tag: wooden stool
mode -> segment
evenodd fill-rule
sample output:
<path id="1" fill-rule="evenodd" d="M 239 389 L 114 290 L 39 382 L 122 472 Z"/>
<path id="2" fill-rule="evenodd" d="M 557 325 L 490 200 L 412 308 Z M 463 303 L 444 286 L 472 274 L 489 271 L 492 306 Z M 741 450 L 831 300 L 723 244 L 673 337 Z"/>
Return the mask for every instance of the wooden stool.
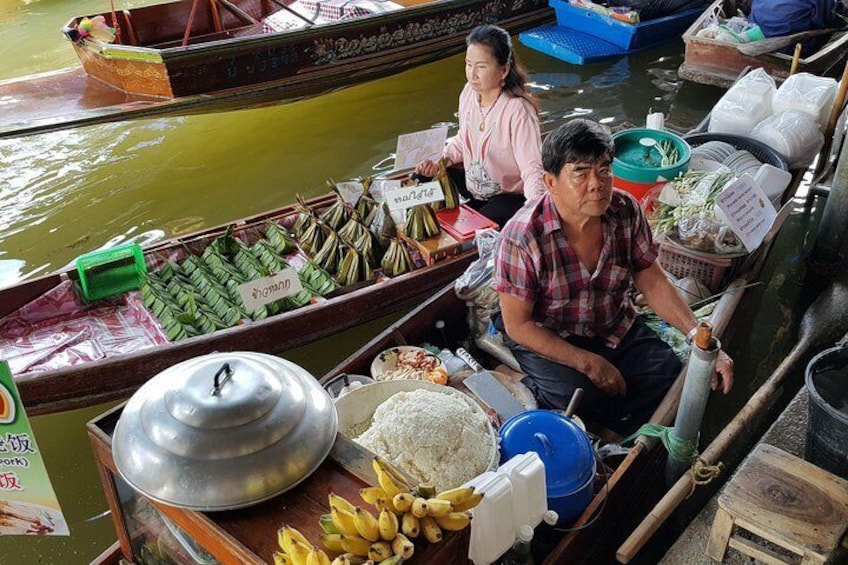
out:
<path id="1" fill-rule="evenodd" d="M 832 557 L 848 527 L 848 482 L 780 449 L 759 443 L 718 498 L 718 507 L 706 552 L 709 558 L 721 562 L 728 546 L 770 565 L 791 563 L 822 564 Z M 800 559 L 789 560 L 786 556 L 732 532 L 735 525 L 797 555 Z"/>

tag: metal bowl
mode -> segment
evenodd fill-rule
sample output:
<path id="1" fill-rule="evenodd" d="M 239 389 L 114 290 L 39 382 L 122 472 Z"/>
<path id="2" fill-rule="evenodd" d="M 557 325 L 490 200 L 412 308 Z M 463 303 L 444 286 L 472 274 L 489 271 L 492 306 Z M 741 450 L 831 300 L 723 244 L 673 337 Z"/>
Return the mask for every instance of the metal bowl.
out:
<path id="1" fill-rule="evenodd" d="M 266 354 L 247 352 L 210 354 L 180 363 L 158 374 L 135 393 L 124 408 L 113 437 L 113 456 L 118 471 L 125 481 L 147 497 L 165 504 L 203 511 L 228 510 L 259 503 L 296 486 L 320 466 L 333 445 L 338 427 L 336 410 L 328 394 L 308 372 L 291 362 Z"/>

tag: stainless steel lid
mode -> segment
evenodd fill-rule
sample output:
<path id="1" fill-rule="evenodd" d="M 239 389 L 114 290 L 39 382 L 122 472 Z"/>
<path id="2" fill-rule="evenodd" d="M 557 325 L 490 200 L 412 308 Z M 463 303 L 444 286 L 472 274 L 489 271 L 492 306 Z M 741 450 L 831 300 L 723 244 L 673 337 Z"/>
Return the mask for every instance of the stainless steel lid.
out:
<path id="1" fill-rule="evenodd" d="M 251 352 L 212 353 L 180 363 L 158 374 L 135 393 L 124 408 L 113 437 L 113 457 L 120 475 L 134 488 L 150 498 L 166 504 L 204 511 L 233 509 L 260 502 L 292 488 L 316 470 L 327 456 L 335 440 L 338 424 L 335 408 L 328 394 L 308 372 L 291 362 L 269 355 Z"/>

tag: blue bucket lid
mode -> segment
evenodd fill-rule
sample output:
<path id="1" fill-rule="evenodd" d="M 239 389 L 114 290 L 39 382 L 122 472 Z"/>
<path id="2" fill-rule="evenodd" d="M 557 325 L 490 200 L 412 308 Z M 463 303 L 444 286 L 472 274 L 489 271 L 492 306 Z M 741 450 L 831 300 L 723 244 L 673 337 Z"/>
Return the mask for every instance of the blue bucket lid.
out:
<path id="1" fill-rule="evenodd" d="M 541 458 L 545 466 L 546 485 L 549 497 L 565 496 L 584 486 L 594 473 L 594 459 L 592 447 L 586 434 L 571 419 L 560 413 L 548 410 L 529 410 L 517 414 L 504 423 L 500 429 L 502 460 L 507 460 L 515 456 L 534 450 Z"/>

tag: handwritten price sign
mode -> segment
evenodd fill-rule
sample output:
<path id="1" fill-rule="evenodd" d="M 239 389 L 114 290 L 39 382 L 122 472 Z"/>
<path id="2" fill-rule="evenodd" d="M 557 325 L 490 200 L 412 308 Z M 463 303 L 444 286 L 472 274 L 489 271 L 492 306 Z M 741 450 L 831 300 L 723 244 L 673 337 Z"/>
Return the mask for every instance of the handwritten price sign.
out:
<path id="1" fill-rule="evenodd" d="M 406 209 L 416 205 L 429 203 L 444 200 L 444 194 L 440 184 L 437 180 L 415 186 L 394 188 L 386 191 L 384 197 L 390 211 L 396 211 Z"/>
<path id="2" fill-rule="evenodd" d="M 294 294 L 301 292 L 303 288 L 295 268 L 288 267 L 271 276 L 250 281 L 239 286 L 238 291 L 247 311 L 253 311 L 267 304 Z"/>

